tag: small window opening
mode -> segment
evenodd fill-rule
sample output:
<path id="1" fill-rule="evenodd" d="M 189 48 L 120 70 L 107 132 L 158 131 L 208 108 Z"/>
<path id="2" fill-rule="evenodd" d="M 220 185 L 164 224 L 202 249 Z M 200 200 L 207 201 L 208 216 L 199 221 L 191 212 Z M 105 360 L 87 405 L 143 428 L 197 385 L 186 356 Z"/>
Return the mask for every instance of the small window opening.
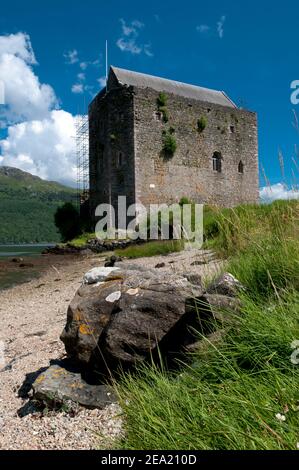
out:
<path id="1" fill-rule="evenodd" d="M 222 170 L 222 156 L 220 152 L 215 152 L 213 156 L 213 171 L 217 171 L 219 174 Z"/>
<path id="2" fill-rule="evenodd" d="M 121 152 L 119 152 L 117 158 L 117 167 L 121 167 L 123 164 L 123 153 Z"/>
<path id="3" fill-rule="evenodd" d="M 162 121 L 162 117 L 163 117 L 162 113 L 159 111 L 158 111 L 154 113 L 154 117 L 156 121 Z"/>
<path id="4" fill-rule="evenodd" d="M 244 165 L 242 161 L 240 161 L 238 165 L 238 172 L 241 174 L 245 173 L 244 172 Z"/>
<path id="5" fill-rule="evenodd" d="M 235 133 L 235 127 L 234 126 L 230 126 L 230 131 L 231 133 Z"/>

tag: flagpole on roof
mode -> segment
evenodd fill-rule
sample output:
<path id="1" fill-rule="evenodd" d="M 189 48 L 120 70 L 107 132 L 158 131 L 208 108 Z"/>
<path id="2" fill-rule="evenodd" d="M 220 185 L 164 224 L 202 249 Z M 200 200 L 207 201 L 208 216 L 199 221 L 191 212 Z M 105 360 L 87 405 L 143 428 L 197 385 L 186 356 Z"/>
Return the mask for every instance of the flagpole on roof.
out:
<path id="1" fill-rule="evenodd" d="M 106 39 L 106 89 L 107 91 L 108 83 L 108 42 Z"/>

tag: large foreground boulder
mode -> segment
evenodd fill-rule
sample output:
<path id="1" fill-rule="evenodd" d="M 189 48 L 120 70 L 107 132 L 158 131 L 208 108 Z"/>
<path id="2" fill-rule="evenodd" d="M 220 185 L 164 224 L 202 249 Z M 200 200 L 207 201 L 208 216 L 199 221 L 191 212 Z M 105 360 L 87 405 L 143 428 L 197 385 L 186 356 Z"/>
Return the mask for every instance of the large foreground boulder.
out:
<path id="1" fill-rule="evenodd" d="M 235 294 L 243 287 L 234 277 L 227 272 L 217 279 L 204 291 L 201 282 L 201 278 L 188 273 L 181 275 L 165 273 L 159 270 L 140 268 L 135 265 L 120 262 L 113 267 L 95 268 L 84 276 L 84 282 L 77 292 L 68 309 L 67 323 L 61 336 L 65 346 L 68 357 L 90 370 L 95 370 L 108 376 L 120 366 L 125 370 L 148 359 L 158 360 L 161 355 L 168 363 L 188 346 L 198 340 L 197 330 L 204 335 L 210 334 L 218 328 L 223 328 L 230 324 L 240 312 L 240 303 Z"/>
<path id="2" fill-rule="evenodd" d="M 196 306 L 196 300 L 202 296 L 203 291 L 201 286 L 190 283 L 185 277 L 176 275 L 166 275 L 155 270 L 138 269 L 135 265 L 127 265 L 125 270 L 121 262 L 117 269 L 101 267 L 98 271 L 94 270 L 83 277 L 86 282 L 92 279 L 93 284 L 83 284 L 69 306 L 66 326 L 62 334 L 61 338 L 65 345 L 68 356 L 77 361 L 95 368 L 99 365 L 113 369 L 119 365 L 125 368 L 136 364 L 158 352 L 158 348 L 173 348 L 175 341 L 179 344 L 182 340 L 181 335 L 187 336 L 187 326 L 197 323 Z"/>

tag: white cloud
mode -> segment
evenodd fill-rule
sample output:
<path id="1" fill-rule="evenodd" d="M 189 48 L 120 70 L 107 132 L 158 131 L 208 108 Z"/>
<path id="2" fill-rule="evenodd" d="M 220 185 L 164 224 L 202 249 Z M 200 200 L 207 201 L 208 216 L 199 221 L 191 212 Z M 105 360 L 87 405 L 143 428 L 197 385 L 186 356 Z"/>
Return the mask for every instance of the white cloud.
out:
<path id="1" fill-rule="evenodd" d="M 4 84 L 1 80 L 0 83 L 0 105 L 6 104 L 5 103 L 5 93 Z"/>
<path id="2" fill-rule="evenodd" d="M 88 68 L 93 67 L 97 68 L 101 66 L 102 60 L 102 54 L 99 54 L 99 58 L 91 61 L 80 61 L 78 52 L 75 48 L 73 51 L 69 51 L 65 56 L 68 64 L 77 64 L 81 72 L 77 73 L 76 79 L 75 83 L 71 87 L 72 93 L 77 94 L 82 94 L 87 91 L 92 97 L 94 96 L 93 89 L 95 87 L 87 84 L 86 83 L 88 76 Z M 83 81 L 85 83 L 83 86 Z"/>
<path id="3" fill-rule="evenodd" d="M 93 88 L 93 87 L 88 85 L 84 85 L 83 82 L 85 82 L 86 78 L 86 74 L 82 72 L 81 72 L 77 74 L 77 83 L 73 84 L 71 88 L 72 93 L 77 94 L 81 94 L 85 91 L 86 91 L 90 92 Z"/>
<path id="4" fill-rule="evenodd" d="M 119 38 L 116 43 L 120 50 L 123 51 L 129 52 L 133 54 L 139 54 L 142 52 L 142 48 L 136 44 L 135 39 L 126 40 L 123 38 Z"/>
<path id="5" fill-rule="evenodd" d="M 80 62 L 79 66 L 81 69 L 81 70 L 85 71 L 89 66 L 100 67 L 102 62 L 102 55 L 100 55 L 100 59 L 96 59 L 92 61 L 84 61 Z"/>
<path id="6" fill-rule="evenodd" d="M 144 44 L 144 53 L 149 57 L 153 57 L 154 55 L 151 50 L 151 46 L 150 44 L 146 44 L 145 46 Z"/>
<path id="7" fill-rule="evenodd" d="M 132 21 L 130 25 L 127 25 L 124 19 L 120 19 L 120 23 L 121 21 L 123 35 L 128 37 L 133 35 L 133 36 L 137 37 L 139 33 L 139 30 L 143 28 L 144 26 L 145 25 L 141 22 L 137 20 Z"/>
<path id="8" fill-rule="evenodd" d="M 55 93 L 50 85 L 40 83 L 38 76 L 34 73 L 33 66 L 37 63 L 32 48 L 29 36 L 23 33 L 7 36 L 0 36 L 0 79 L 4 84 L 6 105 L 1 108 L 1 125 L 7 127 L 7 137 L 0 141 L 0 164 L 19 168 L 30 172 L 43 178 L 56 180 L 65 182 L 74 183 L 76 178 L 74 138 L 75 134 L 74 117 L 69 113 L 57 109 L 58 103 Z"/>
<path id="9" fill-rule="evenodd" d="M 10 124 L 21 120 L 30 119 L 42 119 L 48 114 L 48 110 L 57 105 L 57 101 L 54 91 L 50 85 L 46 84 L 41 84 L 38 78 L 34 73 L 32 65 L 36 64 L 35 57 L 31 45 L 29 36 L 23 33 L 19 33 L 15 35 L 0 36 L 0 81 L 4 83 L 6 109 L 5 110 L 5 118 Z"/>
<path id="10" fill-rule="evenodd" d="M 79 73 L 77 76 L 78 80 L 83 81 L 85 81 L 86 77 L 85 73 Z"/>
<path id="11" fill-rule="evenodd" d="M 220 39 L 222 39 L 224 35 L 224 24 L 226 20 L 226 16 L 224 15 L 223 14 L 217 23 L 216 28 L 207 24 L 201 24 L 197 26 L 196 27 L 196 31 L 203 35 L 206 35 L 211 32 L 214 37 L 217 34 Z M 211 35 L 210 33 L 209 36 Z"/>
<path id="12" fill-rule="evenodd" d="M 101 65 L 101 60 L 99 59 L 97 59 L 93 61 L 92 60 L 91 65 L 93 65 L 95 67 L 100 67 Z M 102 59 L 102 56 L 101 57 Z"/>
<path id="13" fill-rule="evenodd" d="M 129 24 L 126 23 L 124 19 L 120 19 L 122 30 L 122 36 L 117 40 L 116 45 L 121 51 L 128 52 L 134 55 L 143 53 L 149 57 L 152 57 L 153 55 L 150 44 L 146 44 L 138 43 L 138 38 L 141 30 L 144 26 L 144 24 L 138 20 L 134 20 Z"/>
<path id="14" fill-rule="evenodd" d="M 9 127 L 8 132 L 8 137 L 4 140 L 0 141 L 0 146 L 1 152 L 0 163 L 4 165 L 16 167 L 48 180 L 59 180 L 72 184 L 76 179 L 76 169 L 75 146 L 74 135 L 75 137 L 75 118 L 69 113 L 62 110 L 52 110 L 47 119 L 23 122 Z"/>
<path id="15" fill-rule="evenodd" d="M 226 16 L 223 15 L 217 23 L 217 31 L 220 39 L 222 39 L 224 34 L 224 24 L 226 20 Z"/>
<path id="16" fill-rule="evenodd" d="M 269 203 L 275 200 L 280 200 L 299 199 L 299 191 L 297 190 L 288 188 L 287 186 L 281 183 L 278 183 L 271 186 L 264 187 L 260 189 L 260 197 L 261 201 L 265 203 Z"/>
<path id="17" fill-rule="evenodd" d="M 84 92 L 84 88 L 82 83 L 77 83 L 71 86 L 73 87 L 71 89 L 72 93 L 77 94 L 82 94 Z"/>
<path id="18" fill-rule="evenodd" d="M 197 25 L 196 30 L 202 34 L 204 34 L 210 31 L 210 26 L 209 26 L 205 24 L 202 24 L 198 26 Z"/>
<path id="19" fill-rule="evenodd" d="M 29 35 L 24 33 L 20 32 L 16 34 L 6 35 L 0 36 L 0 56 L 7 54 L 18 57 L 28 63 L 33 64 L 37 64 L 32 48 Z"/>
<path id="20" fill-rule="evenodd" d="M 75 49 L 69 51 L 64 54 L 64 58 L 66 59 L 66 64 L 71 65 L 75 64 L 75 63 L 79 62 L 78 51 Z"/>
<path id="21" fill-rule="evenodd" d="M 103 76 L 101 77 L 97 80 L 100 85 L 101 88 L 104 88 L 106 85 L 106 78 L 107 77 Z"/>

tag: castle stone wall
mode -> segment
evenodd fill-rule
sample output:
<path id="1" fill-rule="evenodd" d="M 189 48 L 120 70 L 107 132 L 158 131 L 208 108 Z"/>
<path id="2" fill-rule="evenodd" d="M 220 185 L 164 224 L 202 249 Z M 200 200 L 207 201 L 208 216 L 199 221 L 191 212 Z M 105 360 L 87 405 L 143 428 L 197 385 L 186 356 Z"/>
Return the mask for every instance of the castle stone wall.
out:
<path id="1" fill-rule="evenodd" d="M 108 93 L 102 92 L 94 99 L 89 108 L 90 146 L 90 190 L 91 214 L 94 218 L 95 207 L 101 203 L 112 203 L 116 208 L 118 195 L 127 195 L 127 205 L 137 202 L 146 205 L 178 202 L 184 196 L 196 202 L 214 204 L 229 207 L 245 203 L 258 203 L 258 172 L 257 121 L 256 114 L 248 111 L 198 101 L 168 94 L 166 107 L 170 120 L 165 124 L 158 110 L 157 99 L 159 94 L 156 90 L 124 86 L 112 88 Z M 177 144 L 177 149 L 172 158 L 163 154 L 163 132 L 171 128 Z M 216 151 L 221 154 L 222 172 L 213 170 L 213 156 Z M 198 132 L 197 121 L 204 116 L 207 121 L 207 126 L 202 132 Z M 238 172 L 240 160 L 243 166 L 243 173 Z"/>
<path id="2" fill-rule="evenodd" d="M 126 195 L 128 204 L 133 204 L 135 201 L 135 176 L 134 143 L 133 139 L 134 131 L 134 119 L 132 91 L 118 88 L 112 90 L 107 94 L 102 93 L 94 99 L 89 108 L 89 143 L 90 147 L 89 151 L 90 169 L 90 206 L 92 218 L 94 215 L 96 206 L 101 203 L 112 203 L 115 208 L 117 207 L 117 199 L 118 195 Z"/>
<path id="3" fill-rule="evenodd" d="M 258 170 L 257 125 L 256 114 L 248 111 L 206 103 L 168 94 L 166 107 L 169 115 L 169 121 L 165 124 L 158 114 L 157 100 L 159 93 L 151 89 L 134 88 L 135 150 L 136 154 L 135 161 L 136 195 L 137 200 L 145 205 L 152 203 L 170 203 L 179 201 L 181 197 L 186 196 L 199 203 L 211 203 L 229 207 L 244 203 L 256 203 L 258 199 Z M 165 158 L 162 151 L 162 132 L 171 127 L 175 130 L 174 134 L 177 144 L 177 150 L 172 158 Z M 220 152 L 222 156 L 222 173 L 213 170 L 213 152 Z M 201 134 L 197 129 L 197 120 L 204 115 L 207 120 L 207 126 Z M 238 173 L 238 165 L 241 160 L 244 166 L 244 174 Z"/>

